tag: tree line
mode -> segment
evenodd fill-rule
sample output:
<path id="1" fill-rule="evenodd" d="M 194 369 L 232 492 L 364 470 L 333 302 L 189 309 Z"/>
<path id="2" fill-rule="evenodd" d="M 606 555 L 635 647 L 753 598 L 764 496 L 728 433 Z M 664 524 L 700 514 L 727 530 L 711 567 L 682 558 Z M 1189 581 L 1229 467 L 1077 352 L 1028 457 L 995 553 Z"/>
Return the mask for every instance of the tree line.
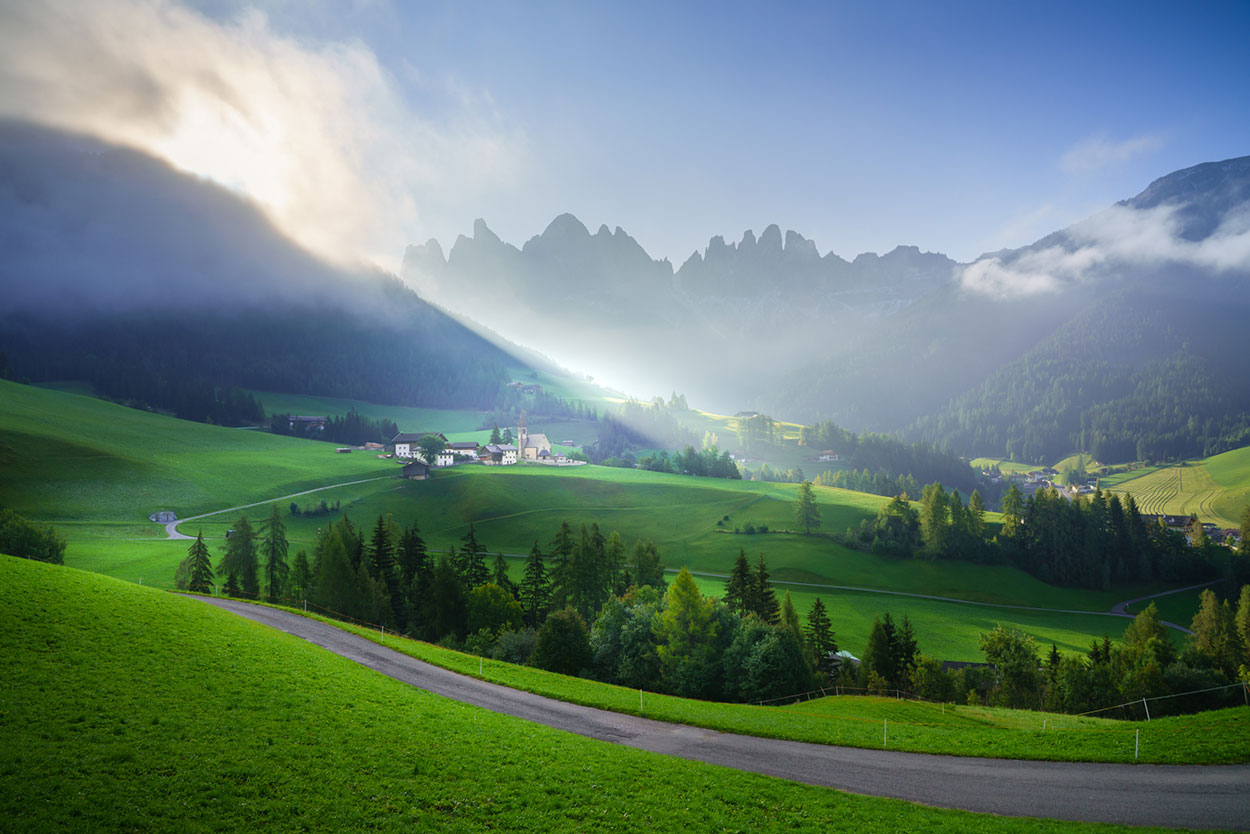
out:
<path id="1" fill-rule="evenodd" d="M 908 490 L 888 488 L 889 479 L 910 479 L 910 483 L 939 481 L 970 493 L 974 489 L 987 490 L 991 488 L 967 462 L 950 451 L 925 442 L 910 443 L 888 435 L 869 433 L 855 434 L 828 420 L 802 427 L 798 444 L 805 448 L 834 450 L 839 456 L 839 462 L 849 470 L 861 470 L 862 474 L 843 476 L 871 489 L 860 490 L 889 496 Z M 828 482 L 829 486 L 845 486 L 841 483 Z M 872 478 L 878 473 L 884 477 L 878 481 Z"/>
<path id="2" fill-rule="evenodd" d="M 291 436 L 357 446 L 361 446 L 368 442 L 387 444 L 399 431 L 397 424 L 388 418 L 373 419 L 359 414 L 353 406 L 344 416 L 327 416 L 322 429 L 303 422 L 292 424 L 290 413 L 270 414 L 269 419 L 269 429 L 271 433 L 286 436 Z"/>
<path id="3" fill-rule="evenodd" d="M 1002 498 L 1002 526 L 987 525 L 983 500 L 975 489 L 966 505 L 957 489 L 948 493 L 939 482 L 925 485 L 916 507 L 901 493 L 842 538 L 846 543 L 884 555 L 923 558 L 955 558 L 984 563 L 1011 563 L 1050 584 L 1105 589 L 1116 583 L 1156 580 L 1172 582 L 1200 581 L 1214 577 L 1229 551 L 1211 544 L 1195 518 L 1189 534 L 1168 528 L 1160 521 L 1148 524 L 1131 496 L 1097 490 L 1089 496 L 1064 497 L 1055 489 L 1041 489 L 1026 498 L 1013 483 Z M 1250 577 L 1250 554 L 1231 559 L 1228 569 L 1236 582 Z"/>
<path id="4" fill-rule="evenodd" d="M 0 508 L 0 553 L 54 564 L 63 564 L 66 541 L 51 525 L 42 525 L 32 522 L 10 509 Z"/>
<path id="5" fill-rule="evenodd" d="M 714 445 L 698 451 L 691 445 L 687 445 L 683 450 L 674 452 L 671 457 L 667 451 L 661 451 L 645 456 L 638 460 L 638 468 L 651 471 L 691 475 L 693 476 L 729 479 L 741 479 L 742 475 L 728 451 L 720 452 Z"/>

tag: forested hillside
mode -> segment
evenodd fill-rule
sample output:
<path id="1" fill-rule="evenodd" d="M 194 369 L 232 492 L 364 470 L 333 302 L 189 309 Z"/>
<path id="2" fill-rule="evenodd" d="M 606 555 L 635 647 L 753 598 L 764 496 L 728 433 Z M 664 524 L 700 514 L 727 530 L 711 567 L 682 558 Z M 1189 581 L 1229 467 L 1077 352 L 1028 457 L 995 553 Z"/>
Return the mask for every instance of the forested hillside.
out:
<path id="1" fill-rule="evenodd" d="M 15 378 L 85 380 L 109 398 L 172 411 L 187 418 L 238 424 L 262 419 L 256 404 L 235 387 L 312 394 L 396 404 L 486 408 L 498 405 L 512 357 L 425 302 L 397 279 L 370 269 L 333 266 L 302 250 L 274 229 L 254 206 L 229 191 L 182 174 L 137 152 L 14 123 L 0 123 L 0 242 L 4 243 L 5 263 L 0 282 L 6 301 L 0 320 L 0 343 Z"/>

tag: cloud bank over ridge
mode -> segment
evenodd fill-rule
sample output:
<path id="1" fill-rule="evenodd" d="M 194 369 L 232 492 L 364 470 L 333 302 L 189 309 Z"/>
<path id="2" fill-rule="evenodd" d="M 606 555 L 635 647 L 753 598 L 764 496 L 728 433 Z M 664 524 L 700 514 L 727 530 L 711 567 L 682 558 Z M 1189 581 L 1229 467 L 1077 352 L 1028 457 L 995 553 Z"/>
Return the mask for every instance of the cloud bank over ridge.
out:
<path id="1" fill-rule="evenodd" d="M 959 278 L 963 288 L 1002 299 L 1057 291 L 1068 285 L 1093 280 L 1114 271 L 1137 268 L 1151 269 L 1182 265 L 1217 272 L 1250 272 L 1250 208 L 1241 210 L 1226 217 L 1212 234 L 1198 241 L 1184 238 L 1179 206 L 1163 205 L 1142 209 L 1116 205 L 1063 231 L 1059 242 L 1027 250 L 1008 259 L 997 257 L 982 258 L 964 268 Z"/>
<path id="2" fill-rule="evenodd" d="M 316 252 L 342 262 L 363 259 L 393 267 L 405 243 L 421 230 L 424 206 L 470 197 L 484 184 L 511 180 L 523 158 L 524 136 L 503 124 L 488 97 L 451 87 L 438 91 L 450 104 L 438 118 L 422 116 L 407 105 L 400 85 L 380 64 L 373 52 L 361 42 L 303 42 L 275 33 L 262 13 L 252 9 L 223 24 L 171 0 L 49 0 L 37 3 L 0 5 L 0 115 L 91 135 L 157 155 L 178 168 L 234 189 L 254 200 L 285 233 Z"/>

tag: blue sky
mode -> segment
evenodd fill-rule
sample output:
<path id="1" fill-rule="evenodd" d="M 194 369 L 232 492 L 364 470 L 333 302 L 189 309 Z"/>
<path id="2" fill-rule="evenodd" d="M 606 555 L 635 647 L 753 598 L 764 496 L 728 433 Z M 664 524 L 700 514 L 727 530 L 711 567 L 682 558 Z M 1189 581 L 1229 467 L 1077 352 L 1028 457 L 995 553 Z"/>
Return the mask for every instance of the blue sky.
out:
<path id="1" fill-rule="evenodd" d="M 481 216 L 505 239 L 520 243 L 567 210 L 592 227 L 621 225 L 653 254 L 679 263 L 716 233 L 732 239 L 776 222 L 845 257 L 909 243 L 967 261 L 986 250 L 1019 246 L 1141 190 L 1155 177 L 1196 163 L 1250 154 L 1250 4 L 889 2 L 789 4 L 338 2 L 204 0 L 193 7 L 228 38 L 242 39 L 268 63 L 311 56 L 334 67 L 346 49 L 355 79 L 336 94 L 373 102 L 360 112 L 307 116 L 282 103 L 304 135 L 331 131 L 360 183 L 326 205 L 350 208 L 372 200 L 393 226 L 368 244 L 371 255 L 436 236 L 447 246 Z M 256 193 L 290 195 L 299 182 L 257 189 L 257 172 L 218 169 L 183 150 L 169 155 L 177 164 Z M 157 17 L 179 4 L 117 0 L 112 4 Z M 300 213 L 277 211 L 286 225 L 317 224 L 315 199 Z M 123 132 L 129 141 L 163 150 L 171 142 Z M 301 176 L 315 179 L 323 166 L 300 159 Z M 178 59 L 164 54 L 150 64 L 165 68 Z M 307 152 L 307 160 L 326 159 L 325 148 Z"/>

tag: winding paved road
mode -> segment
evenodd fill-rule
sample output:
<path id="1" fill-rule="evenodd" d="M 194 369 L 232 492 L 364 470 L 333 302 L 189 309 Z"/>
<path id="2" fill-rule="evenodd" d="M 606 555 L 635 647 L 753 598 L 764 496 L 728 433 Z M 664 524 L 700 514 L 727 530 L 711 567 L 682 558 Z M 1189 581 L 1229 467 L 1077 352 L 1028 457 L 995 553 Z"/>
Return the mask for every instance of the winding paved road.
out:
<path id="1" fill-rule="evenodd" d="M 403 682 L 443 696 L 585 736 L 651 751 L 849 792 L 897 798 L 935 806 L 1006 815 L 1158 826 L 1250 830 L 1250 766 L 1173 766 L 1043 762 L 968 758 L 846 748 L 729 734 L 574 705 L 467 677 L 423 662 L 337 628 L 287 612 L 227 599 L 196 597 L 203 601 L 294 635 Z"/>

